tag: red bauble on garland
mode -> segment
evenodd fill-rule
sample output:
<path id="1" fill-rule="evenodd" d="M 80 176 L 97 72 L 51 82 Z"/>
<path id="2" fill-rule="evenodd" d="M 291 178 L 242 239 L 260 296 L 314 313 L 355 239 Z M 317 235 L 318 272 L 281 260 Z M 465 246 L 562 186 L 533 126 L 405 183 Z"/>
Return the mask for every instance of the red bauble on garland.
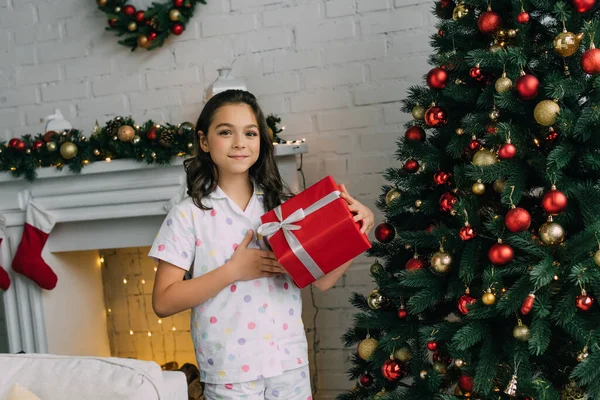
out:
<path id="1" fill-rule="evenodd" d="M 553 127 L 550 127 L 549 129 L 549 133 L 546 135 L 545 140 L 549 142 L 554 142 L 558 137 L 558 132 L 555 131 Z"/>
<path id="2" fill-rule="evenodd" d="M 516 148 L 512 143 L 508 142 L 504 144 L 503 144 L 498 151 L 498 156 L 499 158 L 504 160 L 513 158 L 516 154 Z"/>
<path id="3" fill-rule="evenodd" d="M 147 136 L 148 140 L 153 141 L 157 139 L 157 129 L 155 126 L 151 126 L 148 130 L 147 132 Z"/>
<path id="4" fill-rule="evenodd" d="M 406 374 L 400 362 L 394 359 L 389 359 L 384 362 L 381 369 L 383 377 L 387 380 L 393 382 L 403 378 Z"/>
<path id="5" fill-rule="evenodd" d="M 157 33 L 155 32 L 151 32 L 147 35 L 147 39 L 150 41 L 152 41 L 156 39 L 157 35 Z"/>
<path id="6" fill-rule="evenodd" d="M 596 49 L 592 43 L 591 47 L 586 51 L 582 55 L 580 61 L 583 70 L 588 74 L 596 74 L 600 73 L 600 49 Z"/>
<path id="7" fill-rule="evenodd" d="M 473 378 L 467 375 L 461 375 L 458 380 L 458 385 L 463 392 L 472 392 L 473 390 Z"/>
<path id="8" fill-rule="evenodd" d="M 421 142 L 425 141 L 426 135 L 425 131 L 420 127 L 418 126 L 410 126 L 405 132 L 405 136 L 406 140 L 413 141 Z"/>
<path id="9" fill-rule="evenodd" d="M 461 240 L 466 241 L 473 239 L 476 235 L 476 234 L 473 228 L 467 223 L 467 224 L 460 229 L 459 234 Z"/>
<path id="10" fill-rule="evenodd" d="M 16 138 L 11 138 L 13 139 L 10 139 L 7 145 L 8 148 L 16 148 L 18 143 L 20 140 Z"/>
<path id="11" fill-rule="evenodd" d="M 427 75 L 426 80 L 428 86 L 433 89 L 444 89 L 447 83 L 448 79 L 448 75 L 447 70 L 437 67 L 430 70 Z"/>
<path id="12" fill-rule="evenodd" d="M 479 150 L 482 146 L 482 142 L 477 139 L 473 139 L 469 142 L 469 146 L 470 150 L 475 151 Z"/>
<path id="13" fill-rule="evenodd" d="M 138 22 L 143 22 L 145 18 L 145 12 L 142 10 L 138 10 L 135 14 L 135 20 Z"/>
<path id="14" fill-rule="evenodd" d="M 115 18 L 110 18 L 112 19 L 108 19 L 108 25 L 112 28 L 114 28 L 116 25 L 117 19 Z"/>
<path id="15" fill-rule="evenodd" d="M 451 193 L 449 192 L 445 192 L 447 193 L 442 194 L 439 201 L 440 206 L 441 210 L 445 212 L 449 212 L 453 207 L 457 200 L 455 196 Z"/>
<path id="16" fill-rule="evenodd" d="M 136 12 L 136 10 L 134 6 L 130 5 L 127 5 L 123 7 L 123 13 L 128 16 L 133 17 Z"/>
<path id="17" fill-rule="evenodd" d="M 427 349 L 431 351 L 433 351 L 437 350 L 438 346 L 437 342 L 433 341 L 429 341 L 428 343 L 427 341 Z"/>
<path id="18" fill-rule="evenodd" d="M 596 0 L 572 0 L 573 5 L 576 10 L 580 13 L 584 13 L 590 11 L 596 4 Z"/>
<path id="19" fill-rule="evenodd" d="M 184 29 L 183 25 L 179 24 L 174 24 L 171 28 L 171 32 L 176 35 L 180 35 L 183 33 Z"/>
<path id="20" fill-rule="evenodd" d="M 404 170 L 410 173 L 414 173 L 418 171 L 419 167 L 419 165 L 418 161 L 413 159 L 410 159 L 406 161 L 403 167 Z"/>
<path id="21" fill-rule="evenodd" d="M 516 207 L 507 212 L 505 219 L 505 225 L 510 231 L 515 233 L 524 231 L 528 229 L 531 223 L 531 216 L 528 211 L 520 207 Z"/>
<path id="22" fill-rule="evenodd" d="M 426 124 L 431 127 L 437 127 L 445 125 L 447 122 L 447 116 L 446 111 L 441 108 L 436 106 L 432 106 L 426 111 L 424 119 Z"/>
<path id="23" fill-rule="evenodd" d="M 48 131 L 43 135 L 43 139 L 45 142 L 49 142 L 51 141 L 53 136 L 57 135 L 57 132 L 53 131 Z"/>
<path id="24" fill-rule="evenodd" d="M 593 306 L 594 300 L 594 299 L 587 294 L 585 290 L 582 290 L 580 295 L 576 297 L 576 307 L 583 311 L 588 311 Z"/>
<path id="25" fill-rule="evenodd" d="M 457 303 L 457 306 L 459 310 L 463 315 L 467 315 L 469 311 L 468 306 L 475 303 L 476 301 L 477 300 L 473 297 L 467 292 L 460 297 Z"/>
<path id="26" fill-rule="evenodd" d="M 521 308 L 520 307 L 521 314 L 526 315 L 530 313 L 534 304 L 535 296 L 532 292 L 523 302 Z"/>
<path id="27" fill-rule="evenodd" d="M 184 5 L 184 0 L 173 0 L 173 3 L 174 7 L 180 8 L 181 7 Z"/>
<path id="28" fill-rule="evenodd" d="M 450 176 L 451 178 L 451 173 L 450 173 L 443 171 L 439 170 L 434 173 L 434 182 L 439 185 L 445 184 L 448 183 Z"/>
<path id="29" fill-rule="evenodd" d="M 408 314 L 406 310 L 403 305 L 402 305 L 398 311 L 398 318 L 401 319 L 405 319 L 408 315 Z"/>
<path id="30" fill-rule="evenodd" d="M 35 140 L 33 144 L 33 148 L 36 150 L 39 150 L 43 145 L 43 141 L 41 140 Z"/>
<path id="31" fill-rule="evenodd" d="M 486 79 L 487 78 L 483 75 L 481 70 L 479 66 L 474 66 L 476 67 L 472 67 L 469 72 L 470 77 L 477 81 L 482 81 Z"/>
<path id="32" fill-rule="evenodd" d="M 487 11 L 481 14 L 478 20 L 478 27 L 480 31 L 485 34 L 492 34 L 501 28 L 502 24 L 502 20 L 499 14 L 489 9 Z"/>
<path id="33" fill-rule="evenodd" d="M 393 240 L 395 236 L 395 231 L 393 226 L 386 222 L 378 225 L 375 230 L 375 235 L 376 239 L 382 243 L 387 243 Z"/>
<path id="34" fill-rule="evenodd" d="M 514 251 L 510 245 L 500 242 L 498 242 L 491 246 L 488 252 L 488 257 L 492 263 L 492 264 L 497 265 L 503 265 L 507 264 L 513 260 L 514 256 Z"/>
<path id="35" fill-rule="evenodd" d="M 359 378 L 359 384 L 364 387 L 367 388 L 371 387 L 373 383 L 373 378 L 370 374 L 366 373 L 363 373 Z"/>
<path id="36" fill-rule="evenodd" d="M 551 215 L 557 215 L 565 211 L 567 207 L 568 202 L 567 198 L 565 194 L 558 190 L 553 186 L 551 190 L 545 193 L 542 198 L 541 204 L 545 211 Z"/>
<path id="37" fill-rule="evenodd" d="M 518 15 L 517 18 L 517 22 L 520 24 L 524 24 L 528 23 L 530 19 L 530 15 L 525 11 L 521 11 Z"/>
<path id="38" fill-rule="evenodd" d="M 422 269 L 425 265 L 424 261 L 417 256 L 415 256 L 406 262 L 405 267 L 406 270 L 411 270 Z"/>
<path id="39" fill-rule="evenodd" d="M 521 76 L 516 80 L 515 85 L 515 90 L 520 98 L 523 100 L 529 100 L 534 98 L 538 95 L 540 83 L 538 79 L 534 75 L 526 74 Z"/>

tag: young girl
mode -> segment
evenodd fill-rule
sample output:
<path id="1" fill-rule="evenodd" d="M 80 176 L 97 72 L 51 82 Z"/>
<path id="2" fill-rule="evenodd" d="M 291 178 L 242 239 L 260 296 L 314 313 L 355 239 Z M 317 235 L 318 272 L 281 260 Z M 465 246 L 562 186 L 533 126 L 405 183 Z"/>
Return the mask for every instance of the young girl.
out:
<path id="1" fill-rule="evenodd" d="M 166 317 L 192 308 L 191 329 L 197 361 L 205 387 L 205 400 L 226 399 L 263 399 L 304 400 L 311 399 L 306 338 L 302 321 L 300 292 L 262 240 L 254 234 L 261 223 L 260 216 L 279 205 L 283 199 L 283 184 L 274 159 L 273 148 L 264 116 L 254 96 L 246 91 L 230 90 L 216 95 L 207 102 L 198 119 L 195 141 L 196 156 L 185 161 L 189 196 L 169 212 L 148 255 L 159 261 L 153 292 L 153 307 L 158 317 Z M 348 194 L 345 187 L 341 184 L 342 195 L 365 234 L 373 227 L 374 217 L 371 211 Z M 333 286 L 352 263 L 348 262 L 315 282 L 317 289 L 326 290 Z M 184 280 L 185 271 L 190 271 L 192 279 Z"/>

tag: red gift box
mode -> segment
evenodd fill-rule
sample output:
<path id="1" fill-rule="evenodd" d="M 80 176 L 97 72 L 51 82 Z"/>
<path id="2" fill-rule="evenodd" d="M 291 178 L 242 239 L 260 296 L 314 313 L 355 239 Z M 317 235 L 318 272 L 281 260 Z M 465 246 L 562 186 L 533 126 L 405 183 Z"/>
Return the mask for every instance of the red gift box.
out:
<path id="1" fill-rule="evenodd" d="M 259 233 L 268 237 L 268 241 L 279 262 L 290 275 L 298 287 L 302 288 L 369 249 L 371 245 L 366 235 L 360 232 L 360 224 L 355 222 L 345 200 L 339 197 L 340 190 L 333 178 L 329 176 L 303 191 L 261 217 L 263 225 L 259 228 Z"/>

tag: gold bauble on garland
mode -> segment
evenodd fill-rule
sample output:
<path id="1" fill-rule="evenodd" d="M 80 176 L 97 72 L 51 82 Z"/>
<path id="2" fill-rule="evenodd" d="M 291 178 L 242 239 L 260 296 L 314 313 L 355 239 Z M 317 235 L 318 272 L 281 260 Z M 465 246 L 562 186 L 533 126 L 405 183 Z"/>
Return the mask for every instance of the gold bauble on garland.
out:
<path id="1" fill-rule="evenodd" d="M 550 126 L 555 124 L 557 116 L 560 111 L 560 107 L 557 102 L 550 100 L 543 100 L 536 105 L 534 109 L 534 118 L 540 125 L 545 126 Z"/>
<path id="2" fill-rule="evenodd" d="M 599 250 L 597 251 L 596 251 L 593 257 L 594 259 L 595 264 L 600 267 L 600 250 Z"/>
<path id="3" fill-rule="evenodd" d="M 564 240 L 565 232 L 563 228 L 559 223 L 553 222 L 552 217 L 549 217 L 547 222 L 540 226 L 539 231 L 539 235 L 541 240 L 546 244 L 550 245 L 560 243 Z"/>
<path id="4" fill-rule="evenodd" d="M 504 191 L 505 187 L 505 181 L 501 179 L 496 179 L 493 184 L 493 188 L 497 193 L 501 193 Z"/>
<path id="5" fill-rule="evenodd" d="M 472 163 L 477 166 L 487 166 L 495 164 L 497 162 L 497 158 L 495 154 L 489 150 L 482 148 L 473 156 Z"/>
<path id="6" fill-rule="evenodd" d="M 585 391 L 579 387 L 577 385 L 572 379 L 561 391 L 560 400 L 586 400 L 588 397 Z"/>
<path id="7" fill-rule="evenodd" d="M 181 15 L 180 11 L 176 9 L 172 9 L 169 13 L 169 17 L 171 20 L 172 21 L 179 21 Z"/>
<path id="8" fill-rule="evenodd" d="M 442 375 L 446 374 L 447 370 L 447 366 L 441 361 L 435 361 L 433 364 L 433 369 L 439 373 L 441 375 Z"/>
<path id="9" fill-rule="evenodd" d="M 485 190 L 485 185 L 480 181 L 482 180 L 478 180 L 477 182 L 473 184 L 471 189 L 473 193 L 477 195 L 481 195 L 484 194 Z"/>
<path id="10" fill-rule="evenodd" d="M 490 289 L 488 289 L 484 295 L 482 297 L 482 302 L 486 305 L 491 305 L 495 304 L 496 300 L 496 296 L 494 295 Z"/>
<path id="11" fill-rule="evenodd" d="M 421 105 L 416 105 L 411 111 L 412 117 L 416 120 L 420 120 L 424 119 L 424 116 L 426 111 L 425 107 Z"/>
<path id="12" fill-rule="evenodd" d="M 62 157 L 68 160 L 73 158 L 77 155 L 78 151 L 77 147 L 74 143 L 70 142 L 66 142 L 61 145 L 60 149 L 60 153 Z"/>
<path id="13" fill-rule="evenodd" d="M 530 329 L 520 321 L 519 321 L 518 325 L 514 327 L 513 332 L 513 337 L 518 340 L 521 341 L 528 341 L 530 337 Z"/>
<path id="14" fill-rule="evenodd" d="M 128 30 L 132 32 L 137 30 L 137 28 L 138 28 L 136 23 L 134 22 L 132 22 L 128 24 Z"/>
<path id="15" fill-rule="evenodd" d="M 142 48 L 144 48 L 148 47 L 149 43 L 150 43 L 147 37 L 143 35 L 139 35 L 137 39 L 137 45 Z"/>
<path id="16" fill-rule="evenodd" d="M 583 37 L 583 34 L 575 35 L 574 33 L 566 31 L 566 29 L 560 33 L 556 36 L 553 42 L 553 46 L 556 52 L 563 57 L 568 57 L 576 53 L 579 48 L 580 42 Z"/>
<path id="17" fill-rule="evenodd" d="M 431 265 L 434 270 L 438 273 L 444 274 L 448 272 L 450 269 L 452 261 L 452 258 L 450 254 L 442 250 L 440 250 L 432 255 L 431 260 Z"/>
<path id="18" fill-rule="evenodd" d="M 469 14 L 469 8 L 462 2 L 460 2 L 453 10 L 452 18 L 456 21 L 465 17 Z"/>
<path id="19" fill-rule="evenodd" d="M 393 355 L 395 359 L 399 360 L 403 363 L 405 363 L 409 362 L 412 358 L 412 353 L 408 347 L 403 347 L 401 348 L 396 350 Z"/>
<path id="20" fill-rule="evenodd" d="M 56 151 L 57 147 L 56 143 L 51 141 L 51 142 L 46 143 L 46 147 L 48 151 L 52 152 Z"/>
<path id="21" fill-rule="evenodd" d="M 369 295 L 367 301 L 368 304 L 370 308 L 375 310 L 380 308 L 384 301 L 384 300 L 383 296 L 379 293 L 378 289 L 374 289 Z"/>
<path id="22" fill-rule="evenodd" d="M 128 125 L 124 125 L 118 128 L 117 135 L 118 139 L 123 142 L 127 142 L 131 141 L 134 137 L 135 136 L 135 132 L 134 128 Z"/>
<path id="23" fill-rule="evenodd" d="M 393 188 L 388 191 L 385 198 L 386 205 L 388 205 L 388 206 L 395 200 L 399 198 L 401 194 L 400 193 L 397 189 Z"/>
<path id="24" fill-rule="evenodd" d="M 503 74 L 500 78 L 496 80 L 495 84 L 495 88 L 498 93 L 503 93 L 507 92 L 511 90 L 513 86 L 513 81 L 512 83 L 511 79 L 506 76 L 506 73 L 503 73 Z"/>
<path id="25" fill-rule="evenodd" d="M 369 360 L 372 355 L 376 350 L 378 346 L 379 342 L 373 338 L 368 337 L 361 341 L 358 346 L 357 349 L 358 356 L 365 361 Z"/>
<path id="26" fill-rule="evenodd" d="M 373 275 L 381 274 L 383 271 L 383 266 L 377 261 L 371 265 L 370 269 L 370 273 Z"/>

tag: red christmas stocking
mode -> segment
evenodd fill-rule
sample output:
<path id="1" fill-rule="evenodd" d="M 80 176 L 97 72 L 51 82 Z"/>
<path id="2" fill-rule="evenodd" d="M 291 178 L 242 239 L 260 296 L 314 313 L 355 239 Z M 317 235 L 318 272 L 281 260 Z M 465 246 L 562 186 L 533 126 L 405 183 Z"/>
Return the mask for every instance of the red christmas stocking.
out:
<path id="1" fill-rule="evenodd" d="M 12 264 L 13 270 L 24 275 L 33 281 L 43 289 L 50 290 L 56 286 L 57 280 L 57 276 L 47 264 L 43 260 L 41 254 L 50 233 L 55 224 L 55 220 L 53 216 L 34 203 L 30 202 L 27 208 L 23 235 Z"/>
<path id="2" fill-rule="evenodd" d="M 10 278 L 8 274 L 0 264 L 0 289 L 4 291 L 8 290 L 8 287 L 9 289 L 11 283 Z M 3 239 L 3 237 L 0 237 L 0 262 L 2 258 L 2 252 L 1 248 Z M 2 235 L 1 231 L 0 235 Z"/>

